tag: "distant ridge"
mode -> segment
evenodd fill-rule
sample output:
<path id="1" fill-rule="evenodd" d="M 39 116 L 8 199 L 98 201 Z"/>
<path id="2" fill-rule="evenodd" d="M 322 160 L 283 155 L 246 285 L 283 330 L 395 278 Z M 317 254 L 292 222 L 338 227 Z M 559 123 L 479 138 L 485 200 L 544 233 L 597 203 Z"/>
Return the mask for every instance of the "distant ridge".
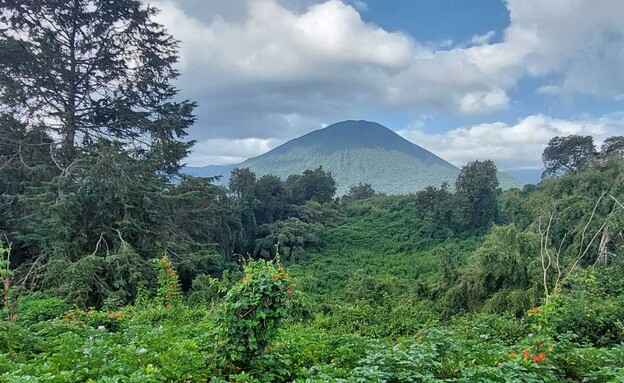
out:
<path id="1" fill-rule="evenodd" d="M 248 167 L 258 175 L 273 174 L 284 179 L 293 174 L 299 174 L 308 169 L 313 169 L 321 166 L 332 173 L 337 182 L 337 195 L 344 195 L 350 186 L 359 183 L 369 183 L 376 191 L 391 194 L 407 194 L 421 190 L 428 186 L 439 186 L 446 181 L 452 185 L 460 172 L 458 168 L 432 153 L 406 140 L 391 130 L 375 122 L 350 120 L 337 123 L 294 139 L 283 144 L 264 154 L 247 160 L 240 164 L 220 166 L 213 165 L 200 168 L 185 168 L 186 173 L 199 176 L 208 176 L 223 175 L 222 183 L 227 181 L 231 170 L 237 167 Z M 523 184 L 506 174 L 499 174 L 499 180 L 502 188 L 521 187 Z"/>

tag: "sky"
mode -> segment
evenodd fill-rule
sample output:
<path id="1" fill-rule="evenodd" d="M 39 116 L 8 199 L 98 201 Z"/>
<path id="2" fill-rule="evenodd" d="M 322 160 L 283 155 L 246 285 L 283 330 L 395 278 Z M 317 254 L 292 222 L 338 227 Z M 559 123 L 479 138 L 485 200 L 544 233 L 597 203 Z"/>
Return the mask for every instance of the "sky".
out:
<path id="1" fill-rule="evenodd" d="M 162 10 L 157 18 L 180 43 L 180 96 L 198 102 L 197 123 L 188 132 L 197 142 L 186 163 L 191 166 L 237 163 L 265 152 L 293 138 L 342 120 L 359 119 L 376 121 L 457 166 L 478 159 L 493 159 L 501 170 L 541 169 L 541 153 L 551 137 L 575 134 L 593 135 L 598 147 L 606 137 L 624 134 L 624 17 L 624 0 L 215 0 L 149 0 L 149 4 Z"/>

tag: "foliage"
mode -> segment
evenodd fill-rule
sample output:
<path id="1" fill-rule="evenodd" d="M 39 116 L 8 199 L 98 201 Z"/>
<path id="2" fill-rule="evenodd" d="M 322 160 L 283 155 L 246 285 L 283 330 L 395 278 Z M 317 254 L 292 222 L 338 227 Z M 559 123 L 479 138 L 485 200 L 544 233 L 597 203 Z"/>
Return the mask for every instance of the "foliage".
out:
<path id="1" fill-rule="evenodd" d="M 445 183 L 439 188 L 429 186 L 416 194 L 416 206 L 417 210 L 416 214 L 422 219 L 421 235 L 437 239 L 444 239 L 457 236 L 466 231 L 463 221 L 463 213 L 462 208 L 459 203 L 461 199 L 458 194 L 453 194 L 449 191 L 448 184 Z"/>
<path id="2" fill-rule="evenodd" d="M 156 301 L 168 308 L 177 303 L 180 298 L 179 283 L 178 276 L 172 263 L 167 255 L 166 255 L 155 261 L 158 269 L 158 288 L 156 297 Z"/>
<path id="3" fill-rule="evenodd" d="M 229 181 L 229 190 L 233 193 L 237 194 L 238 198 L 246 198 L 253 197 L 254 193 L 254 189 L 256 181 L 256 175 L 247 168 L 242 169 L 236 168 L 232 170 L 231 175 Z"/>
<path id="4" fill-rule="evenodd" d="M 360 184 L 350 186 L 347 194 L 340 199 L 340 203 L 347 204 L 352 203 L 352 202 L 369 198 L 373 197 L 377 194 L 370 184 L 366 183 L 358 183 Z"/>
<path id="5" fill-rule="evenodd" d="M 205 357 L 210 354 L 209 347 L 211 341 L 208 335 L 213 323 L 207 319 L 188 318 L 180 315 L 173 321 L 156 324 L 136 320 L 116 312 L 76 311 L 65 314 L 64 318 L 31 324 L 14 323 L 10 329 L 0 324 L 0 382 L 48 382 L 71 383 L 100 381 L 105 382 L 197 382 L 206 381 L 208 374 Z M 116 331 L 110 331 L 113 323 Z"/>
<path id="6" fill-rule="evenodd" d="M 521 230 L 524 230 L 530 226 L 533 222 L 534 218 L 531 204 L 527 200 L 531 193 L 537 189 L 535 188 L 526 188 L 523 190 L 514 189 L 503 192 L 500 196 L 499 200 L 501 215 L 501 222 L 507 224 L 512 223 Z"/>
<path id="7" fill-rule="evenodd" d="M 442 304 L 443 310 L 442 314 L 447 317 L 459 312 L 470 312 L 481 310 L 488 312 L 511 312 L 517 315 L 524 313 L 528 308 L 535 304 L 538 296 L 532 277 L 532 270 L 535 266 L 534 252 L 539 246 L 539 239 L 529 234 L 522 233 L 516 228 L 512 226 L 495 228 L 485 239 L 482 245 L 477 249 L 463 269 L 456 271 L 456 266 L 441 264 L 445 268 L 451 268 L 451 272 L 455 274 L 456 282 L 449 285 Z"/>
<path id="8" fill-rule="evenodd" d="M 99 140 L 130 143 L 144 147 L 149 146 L 152 154 L 159 153 L 162 168 L 171 171 L 179 167 L 178 161 L 185 156 L 190 143 L 178 140 L 186 135 L 185 129 L 194 122 L 193 103 L 187 101 L 172 102 L 178 90 L 170 83 L 179 75 L 173 67 L 177 60 L 177 43 L 162 26 L 154 21 L 157 10 L 134 0 L 110 1 L 94 0 L 58 1 L 52 0 L 29 2 L 5 0 L 0 3 L 2 8 L 1 21 L 6 26 L 0 33 L 0 102 L 15 115 L 26 115 L 45 124 L 46 130 L 60 136 L 59 162 L 65 171 L 69 172 L 81 149 L 87 149 Z"/>
<path id="9" fill-rule="evenodd" d="M 147 288 L 155 278 L 154 269 L 131 248 L 128 246 L 113 254 L 103 255 L 92 254 L 85 256 L 73 262 L 61 257 L 54 257 L 48 261 L 42 283 L 51 293 L 83 308 L 104 306 L 112 308 L 119 307 L 133 300 L 142 288 Z"/>
<path id="10" fill-rule="evenodd" d="M 283 255 L 285 260 L 300 260 L 307 254 L 307 250 L 320 249 L 325 242 L 321 236 L 322 225 L 313 223 L 304 222 L 297 218 L 289 218 L 288 220 L 280 221 L 270 224 L 261 226 L 258 231 L 258 235 L 263 238 L 256 240 L 255 248 L 253 253 L 255 257 L 270 258 L 275 256 L 278 252 Z"/>
<path id="11" fill-rule="evenodd" d="M 588 159 L 595 155 L 596 151 L 592 136 L 584 136 L 572 135 L 565 137 L 555 137 L 551 139 L 543 153 L 542 158 L 544 165 L 544 171 L 542 177 L 555 176 L 567 171 L 580 171 L 583 167 Z"/>
<path id="12" fill-rule="evenodd" d="M 302 175 L 296 175 L 288 177 L 285 184 L 290 200 L 296 204 L 301 204 L 302 202 L 311 200 L 320 203 L 326 203 L 331 201 L 336 191 L 336 183 L 330 172 L 325 171 L 321 166 L 313 170 L 305 170 Z"/>
<path id="13" fill-rule="evenodd" d="M 271 344 L 276 337 L 278 326 L 288 315 L 287 308 L 294 290 L 284 269 L 279 263 L 279 258 L 274 261 L 267 261 L 261 260 L 249 262 L 243 266 L 244 276 L 242 280 L 231 287 L 225 296 L 222 309 L 217 318 L 216 329 L 217 351 L 221 363 L 217 364 L 224 370 L 226 375 L 240 372 L 249 368 L 252 361 L 262 354 L 271 352 Z"/>
<path id="14" fill-rule="evenodd" d="M 17 221 L 32 210 L 21 197 L 40 184 L 56 175 L 58 170 L 50 157 L 50 147 L 52 140 L 41 127 L 34 127 L 27 129 L 26 125 L 21 123 L 11 116 L 3 113 L 0 117 L 0 162 L 0 232 L 8 235 L 15 227 Z M 29 249 L 20 251 L 27 253 Z"/>
<path id="15" fill-rule="evenodd" d="M 552 308 L 549 314 L 549 320 L 554 332 L 558 334 L 571 334 L 571 338 L 578 343 L 589 344 L 599 347 L 611 347 L 619 344 L 624 337 L 624 299 L 616 286 L 621 285 L 620 281 L 610 279 L 614 270 L 587 270 L 578 274 L 570 281 L 570 285 L 566 292 L 553 298 L 553 302 L 548 305 Z M 620 272 L 622 266 L 617 266 Z"/>
<path id="16" fill-rule="evenodd" d="M 603 143 L 601 147 L 601 155 L 604 157 L 608 157 L 614 155 L 624 156 L 624 136 L 613 136 L 606 139 Z"/>
<path id="17" fill-rule="evenodd" d="M 382 290 L 387 287 L 383 285 L 383 281 L 376 281 L 377 285 L 370 288 L 376 296 L 366 295 L 366 288 L 362 288 L 358 291 L 351 291 L 347 294 L 355 298 L 347 303 L 329 303 L 322 306 L 322 313 L 317 314 L 312 323 L 313 327 L 333 334 L 352 334 L 374 338 L 394 339 L 415 336 L 427 329 L 438 324 L 438 314 L 426 301 L 412 298 L 398 298 Z M 358 298 L 358 293 L 362 294 Z"/>
<path id="18" fill-rule="evenodd" d="M 200 274 L 193 280 L 191 288 L 188 294 L 188 302 L 191 307 L 211 307 L 217 304 L 222 297 L 221 290 L 222 290 L 221 281 L 208 275 Z"/>
<path id="19" fill-rule="evenodd" d="M 12 293 L 12 285 L 14 274 L 13 270 L 11 270 L 11 244 L 4 245 L 0 240 L 0 280 L 2 283 L 2 295 L 1 306 L 6 312 L 8 319 L 15 322 L 16 317 L 14 311 L 14 305 Z"/>
<path id="20" fill-rule="evenodd" d="M 161 306 L 144 306 L 121 312 L 68 312 L 63 318 L 28 324 L 18 321 L 8 329 L 5 322 L 0 322 L 0 381 L 73 382 L 101 381 L 122 382 L 221 382 L 226 381 L 323 382 L 414 381 L 440 382 L 507 381 L 536 382 L 594 381 L 607 382 L 622 376 L 621 364 L 624 359 L 624 349 L 620 346 L 594 348 L 571 342 L 568 337 L 552 338 L 551 318 L 557 309 L 556 305 L 531 309 L 521 322 L 509 317 L 483 316 L 457 319 L 446 328 L 430 325 L 415 336 L 396 341 L 386 341 L 348 334 L 330 334 L 301 325 L 290 326 L 274 336 L 268 348 L 254 358 L 248 369 L 237 371 L 236 367 L 208 366 L 222 354 L 216 354 L 211 330 L 215 323 L 211 317 L 198 309 L 193 310 L 180 306 L 174 316 L 153 322 L 145 320 L 148 310 L 167 310 Z M 109 323 L 116 323 L 112 332 Z"/>
<path id="21" fill-rule="evenodd" d="M 47 295 L 39 292 L 29 294 L 19 297 L 17 304 L 16 314 L 21 324 L 28 324 L 28 325 L 49 320 L 60 318 L 64 312 L 68 311 L 71 307 L 66 302 L 58 298 Z"/>
<path id="22" fill-rule="evenodd" d="M 497 169 L 492 160 L 470 162 L 462 168 L 455 185 L 460 202 L 464 207 L 463 213 L 466 226 L 471 229 L 481 229 L 499 220 L 499 212 L 496 197 L 496 191 L 499 185 L 497 174 Z"/>
<path id="23" fill-rule="evenodd" d="M 0 20 L 5 27 L 0 32 L 0 102 L 3 112 L 0 118 L 0 203 L 0 230 L 11 238 L 16 250 L 14 266 L 19 280 L 31 290 L 47 289 L 81 306 L 117 306 L 132 302 L 140 286 L 150 285 L 151 270 L 145 263 L 163 250 L 186 255 L 174 262 L 184 265 L 182 285 L 188 288 L 196 274 L 220 272 L 228 266 L 229 256 L 238 246 L 239 213 L 227 198 L 225 190 L 212 184 L 214 179 L 191 179 L 177 174 L 181 164 L 193 142 L 184 139 L 187 129 L 194 121 L 192 101 L 174 100 L 179 92 L 171 83 L 176 79 L 177 43 L 155 19 L 158 9 L 133 0 L 115 2 L 94 0 L 24 2 L 8 0 L 0 2 Z"/>
<path id="24" fill-rule="evenodd" d="M 583 171 L 547 180 L 533 189 L 508 191 L 498 197 L 505 226 L 492 226 L 485 235 L 462 227 L 462 198 L 444 188 L 432 188 L 410 196 L 375 196 L 340 207 L 311 201 L 301 205 L 284 204 L 284 216 L 289 218 L 260 226 L 258 242 L 269 251 L 263 257 L 270 258 L 280 237 L 280 253 L 286 249 L 283 244 L 298 242 L 307 255 L 288 259 L 289 272 L 308 297 L 305 318 L 294 312 L 289 281 L 282 266 L 271 261 L 248 261 L 240 281 L 237 271 L 223 273 L 220 281 L 213 277 L 219 270 L 195 278 L 187 297 L 192 309 L 180 298 L 167 307 L 168 294 L 182 298 L 175 270 L 196 256 L 174 254 L 160 261 L 160 289 L 147 280 L 136 286 L 136 305 L 102 311 L 76 308 L 68 310 L 59 299 L 27 295 L 18 301 L 16 323 L 5 320 L 0 327 L 0 382 L 31 376 L 42 381 L 118 381 L 307 382 L 426 381 L 434 382 L 509 381 L 613 381 L 622 377 L 623 304 L 621 216 L 612 214 L 616 201 L 623 199 L 621 159 L 589 162 Z M 610 219 L 609 263 L 593 266 L 598 248 L 593 246 L 588 256 L 547 304 L 536 307 L 542 295 L 539 218 L 556 205 L 551 231 L 551 247 L 561 248 L 561 267 L 568 267 L 583 244 L 582 233 L 593 211 L 597 226 L 590 224 L 587 231 L 597 232 L 603 219 Z M 120 282 L 132 279 L 105 262 L 113 254 L 84 257 L 82 267 L 95 273 L 70 274 L 66 292 L 89 286 L 88 275 L 118 275 Z M 79 271 L 72 264 L 58 263 L 56 273 Z M 280 186 L 274 178 L 267 178 L 267 185 Z M 206 270 L 216 266 L 206 259 Z M 161 293 L 149 299 L 149 290 Z"/>
<path id="25" fill-rule="evenodd" d="M 624 261 L 624 162 L 621 136 L 607 139 L 598 157 L 591 137 L 555 137 L 544 152 L 545 176 L 554 175 L 533 187 L 500 192 L 497 169 L 492 161 L 474 161 L 463 167 L 454 185 L 434 183 L 458 171 L 398 140 L 395 157 L 384 157 L 387 151 L 363 148 L 327 154 L 325 160 L 368 158 L 402 186 L 416 189 L 413 174 L 425 169 L 434 173 L 423 190 L 411 195 L 383 196 L 352 173 L 348 184 L 339 186 L 327 167 L 309 163 L 284 180 L 265 171 L 260 178 L 248 168 L 233 169 L 228 188 L 215 185 L 217 178 L 194 178 L 177 173 L 192 142 L 182 140 L 194 119 L 192 102 L 175 100 L 177 44 L 154 19 L 157 10 L 136 0 L 0 1 L 0 97 L 0 232 L 8 243 L 0 246 L 0 276 L 3 286 L 0 314 L 0 382 L 213 382 L 512 382 L 624 381 Z M 300 148 L 297 154 L 314 162 L 317 148 Z M 340 204 L 334 194 L 348 185 L 353 185 Z M 275 162 L 292 160 L 290 154 L 277 151 Z M 291 281 L 279 256 L 287 260 Z"/>
<path id="26" fill-rule="evenodd" d="M 287 191 L 285 185 L 278 177 L 270 175 L 261 176 L 254 186 L 254 194 L 257 201 L 254 207 L 254 211 L 257 223 L 260 225 L 274 222 L 284 218 L 287 212 L 288 206 L 285 202 L 287 198 Z"/>

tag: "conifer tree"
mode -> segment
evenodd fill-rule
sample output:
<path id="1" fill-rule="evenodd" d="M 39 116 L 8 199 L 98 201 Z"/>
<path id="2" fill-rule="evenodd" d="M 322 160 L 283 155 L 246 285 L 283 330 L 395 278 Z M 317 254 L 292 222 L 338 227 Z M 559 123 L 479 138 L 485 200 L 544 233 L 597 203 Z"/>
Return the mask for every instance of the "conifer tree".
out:
<path id="1" fill-rule="evenodd" d="M 16 118 L 29 124 L 42 123 L 53 137 L 57 137 L 58 149 L 55 153 L 58 165 L 67 172 L 78 158 L 99 141 L 121 142 L 127 147 L 139 148 L 141 154 L 155 148 L 164 171 L 171 172 L 177 170 L 179 160 L 185 156 L 191 143 L 180 141 L 186 134 L 185 130 L 194 122 L 193 110 L 194 102 L 173 100 L 179 91 L 170 83 L 179 75 L 174 66 L 177 61 L 177 41 L 159 24 L 154 21 L 157 10 L 137 0 L 0 0 L 0 104 Z"/>

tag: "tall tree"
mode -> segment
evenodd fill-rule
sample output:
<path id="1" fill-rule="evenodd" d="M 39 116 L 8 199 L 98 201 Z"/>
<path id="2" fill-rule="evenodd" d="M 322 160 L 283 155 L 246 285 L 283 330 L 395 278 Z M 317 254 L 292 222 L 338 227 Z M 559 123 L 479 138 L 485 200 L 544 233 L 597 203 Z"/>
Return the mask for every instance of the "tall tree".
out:
<path id="1" fill-rule="evenodd" d="M 50 158 L 50 146 L 53 141 L 45 132 L 38 128 L 27 129 L 25 125 L 6 115 L 0 115 L 0 234 L 7 234 L 13 232 L 20 217 L 26 215 L 24 202 L 20 197 L 31 189 L 36 187 L 58 174 L 58 170 Z M 22 258 L 18 252 L 25 248 L 16 246 L 17 259 Z"/>
<path id="2" fill-rule="evenodd" d="M 624 157 L 624 136 L 613 136 L 606 139 L 601 147 L 601 156 L 608 157 L 615 154 Z"/>
<path id="3" fill-rule="evenodd" d="M 360 183 L 357 185 L 351 185 L 347 194 L 341 198 L 341 202 L 345 204 L 351 203 L 354 201 L 361 200 L 373 197 L 377 194 L 370 184 L 366 183 Z"/>
<path id="4" fill-rule="evenodd" d="M 304 171 L 303 175 L 297 175 L 289 176 L 285 183 L 291 202 L 297 204 L 301 204 L 306 201 L 312 200 L 321 203 L 325 203 L 331 201 L 336 191 L 336 183 L 330 172 L 323 170 L 322 166 L 314 170 L 309 169 Z"/>
<path id="5" fill-rule="evenodd" d="M 462 168 L 456 182 L 456 188 L 458 196 L 463 202 L 465 206 L 464 212 L 466 223 L 470 229 L 477 229 L 485 227 L 498 219 L 499 215 L 498 205 L 496 199 L 496 193 L 499 183 L 497 176 L 497 169 L 492 160 L 470 162 Z"/>
<path id="6" fill-rule="evenodd" d="M 270 223 L 283 218 L 286 208 L 286 202 L 287 196 L 283 181 L 279 177 L 271 175 L 263 175 L 256 183 L 254 189 L 255 198 L 259 201 L 255 208 L 255 215 L 257 219 L 258 225 Z"/>
<path id="7" fill-rule="evenodd" d="M 555 137 L 550 140 L 542 155 L 542 159 L 544 164 L 544 171 L 541 177 L 556 176 L 567 171 L 580 171 L 583 167 L 588 159 L 596 155 L 596 150 L 592 136 L 587 136 L 571 135 L 564 137 Z"/>
<path id="8" fill-rule="evenodd" d="M 100 140 L 115 141 L 144 150 L 155 148 L 163 170 L 170 172 L 179 169 L 179 160 L 185 156 L 191 143 L 179 140 L 186 135 L 185 129 L 194 122 L 193 111 L 195 104 L 188 101 L 172 102 L 178 91 L 171 83 L 179 74 L 173 67 L 177 60 L 177 42 L 166 31 L 164 27 L 153 20 L 157 10 L 137 0 L 0 0 L 0 104 L 22 121 L 44 123 L 53 135 L 59 137 L 58 164 L 67 171 L 82 150 Z"/>
<path id="9" fill-rule="evenodd" d="M 460 214 L 459 207 L 456 196 L 449 190 L 448 182 L 444 182 L 440 188 L 429 186 L 423 190 L 416 193 L 415 198 L 417 213 L 423 224 L 420 232 L 425 236 L 435 238 L 447 238 L 462 230 L 461 223 L 461 219 L 457 219 Z"/>
<path id="10" fill-rule="evenodd" d="M 229 188 L 231 192 L 236 194 L 240 198 L 253 198 L 254 194 L 254 189 L 256 182 L 257 178 L 255 174 L 248 168 L 234 168 L 231 173 L 229 183 Z"/>
<path id="11" fill-rule="evenodd" d="M 236 198 L 235 201 L 240 212 L 241 226 L 238 235 L 241 246 L 241 252 L 245 253 L 251 251 L 252 242 L 258 228 L 255 210 L 259 203 L 255 196 L 255 187 L 257 180 L 256 175 L 248 168 L 236 168 L 232 170 L 229 182 L 229 188 L 230 192 L 235 194 Z"/>
<path id="12" fill-rule="evenodd" d="M 157 10 L 138 0 L 0 0 L 0 108 L 10 119 L 0 121 L 0 132 L 9 129 L 11 143 L 0 140 L 2 163 L 8 163 L 4 170 L 33 176 L 18 184 L 7 178 L 0 187 L 9 190 L 19 204 L 1 212 L 0 224 L 9 228 L 19 251 L 34 249 L 24 256 L 25 267 L 37 264 L 37 273 L 24 273 L 43 282 L 32 285 L 61 289 L 58 293 L 76 302 L 99 304 L 108 298 L 126 300 L 132 296 L 119 297 L 117 293 L 129 279 L 150 281 L 146 260 L 164 249 L 181 255 L 177 260 L 193 253 L 200 254 L 197 262 L 204 262 L 219 242 L 226 248 L 231 248 L 230 226 L 236 228 L 241 225 L 231 220 L 231 211 L 223 206 L 225 191 L 213 188 L 207 180 L 192 182 L 183 178 L 171 183 L 193 142 L 184 140 L 186 130 L 194 121 L 194 102 L 177 100 L 178 90 L 171 84 L 178 76 L 176 69 L 178 42 L 154 19 Z M 76 283 L 97 284 L 83 290 L 65 283 L 73 278 Z M 131 275 L 121 271 L 128 265 L 133 265 Z"/>

